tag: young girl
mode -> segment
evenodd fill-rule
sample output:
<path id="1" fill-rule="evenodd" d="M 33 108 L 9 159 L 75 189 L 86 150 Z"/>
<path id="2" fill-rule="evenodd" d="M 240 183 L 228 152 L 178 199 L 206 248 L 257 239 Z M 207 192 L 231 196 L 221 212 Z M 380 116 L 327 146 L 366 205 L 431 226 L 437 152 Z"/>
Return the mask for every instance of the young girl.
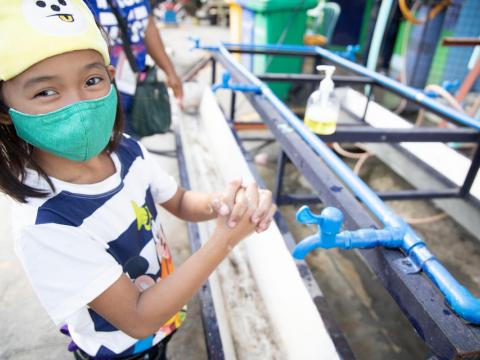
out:
<path id="1" fill-rule="evenodd" d="M 185 318 L 183 307 L 235 245 L 249 233 L 267 230 L 275 211 L 270 192 L 258 190 L 254 183 L 243 188 L 238 180 L 230 183 L 224 193 L 204 194 L 183 190 L 156 163 L 139 143 L 123 135 L 116 90 L 112 84 L 114 69 L 110 66 L 107 46 L 83 0 L 0 0 L 0 169 L 0 189 L 17 201 L 15 220 L 20 225 L 15 248 L 34 290 L 55 324 L 66 325 L 77 349 L 74 356 L 78 359 L 164 359 L 166 342 Z M 164 233 L 158 220 L 155 204 L 159 204 L 173 214 L 187 221 L 199 221 L 217 218 L 215 231 L 207 243 L 174 272 Z"/>

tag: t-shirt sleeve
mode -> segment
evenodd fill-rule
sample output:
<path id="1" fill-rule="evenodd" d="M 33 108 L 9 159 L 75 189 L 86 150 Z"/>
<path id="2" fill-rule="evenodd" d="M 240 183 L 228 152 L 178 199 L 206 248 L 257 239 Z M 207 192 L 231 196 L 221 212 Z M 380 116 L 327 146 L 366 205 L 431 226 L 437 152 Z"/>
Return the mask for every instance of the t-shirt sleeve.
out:
<path id="1" fill-rule="evenodd" d="M 15 245 L 16 252 L 21 261 L 33 288 L 40 301 L 56 325 L 59 324 L 96 298 L 113 284 L 122 274 L 122 268 L 112 256 L 106 251 L 107 245 L 95 240 L 76 227 L 49 223 L 51 224 L 32 225 L 25 228 L 21 231 Z"/>
<path id="2" fill-rule="evenodd" d="M 145 148 L 141 143 L 141 147 L 148 169 L 150 173 L 152 197 L 153 196 L 155 203 L 161 204 L 171 199 L 175 194 L 178 188 L 178 186 L 174 178 L 165 171 L 160 165 L 157 159 L 145 149 Z"/>

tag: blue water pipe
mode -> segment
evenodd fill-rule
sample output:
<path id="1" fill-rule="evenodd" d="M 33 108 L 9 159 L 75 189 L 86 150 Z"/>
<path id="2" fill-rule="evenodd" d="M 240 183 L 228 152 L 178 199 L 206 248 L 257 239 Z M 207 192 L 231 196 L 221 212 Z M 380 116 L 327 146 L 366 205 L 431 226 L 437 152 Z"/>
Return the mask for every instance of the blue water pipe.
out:
<path id="1" fill-rule="evenodd" d="M 260 88 L 263 96 L 282 114 L 284 119 L 309 145 L 350 190 L 363 202 L 385 227 L 401 229 L 404 233 L 401 248 L 407 256 L 411 255 L 413 260 L 417 263 L 425 264 L 424 271 L 442 293 L 452 310 L 466 320 L 476 324 L 480 324 L 480 299 L 475 298 L 471 293 L 456 280 L 440 262 L 436 260 L 426 246 L 423 240 L 415 233 L 413 229 L 390 209 L 367 184 L 360 179 L 325 143 L 306 127 L 302 121 L 262 82 L 235 60 L 224 45 L 220 44 L 216 50 L 226 62 L 237 70 L 254 85 Z M 383 76 L 369 71 L 356 64 L 340 58 L 319 47 L 314 47 L 315 52 L 335 62 L 343 64 L 348 68 L 355 67 L 356 72 L 369 77 L 374 77 L 379 82 L 385 82 L 391 86 L 399 87 L 410 96 L 416 96 L 417 92 L 413 92 L 405 86 Z M 464 116 L 474 128 L 480 129 L 480 122 Z M 447 109 L 452 115 L 461 119 L 462 115 Z M 287 46 L 298 48 L 304 51 L 306 47 L 300 46 Z M 441 106 L 430 100 L 435 106 Z M 420 93 L 425 98 L 429 100 L 426 96 Z"/>
<path id="2" fill-rule="evenodd" d="M 218 89 L 228 89 L 236 91 L 244 92 L 252 92 L 257 94 L 261 94 L 262 91 L 260 87 L 258 86 L 247 84 L 236 83 L 232 83 L 230 82 L 231 78 L 230 72 L 226 71 L 223 74 L 221 82 L 213 85 L 211 91 L 215 93 Z"/>
<path id="3" fill-rule="evenodd" d="M 348 45 L 345 50 L 346 51 L 335 51 L 335 53 L 341 57 L 351 61 L 356 61 L 356 57 L 357 55 L 360 51 L 360 45 L 356 44 L 358 45 Z"/>
<path id="4" fill-rule="evenodd" d="M 215 46 L 210 46 L 203 44 L 201 44 L 201 40 L 199 37 L 189 36 L 188 39 L 190 41 L 193 43 L 191 48 L 188 50 L 196 50 L 200 49 L 212 52 L 216 52 L 220 49 L 219 48 L 216 44 Z"/>
<path id="5" fill-rule="evenodd" d="M 420 243 L 412 247 L 405 239 L 405 229 L 400 227 L 386 227 L 380 230 L 369 228 L 352 231 L 339 232 L 343 222 L 343 214 L 339 209 L 332 207 L 325 208 L 320 215 L 313 214 L 308 206 L 303 206 L 297 211 L 296 220 L 303 224 L 317 224 L 319 233 L 307 237 L 296 245 L 292 254 L 295 259 L 303 260 L 308 253 L 318 248 L 326 249 L 337 248 L 343 249 L 366 248 L 373 248 L 379 246 L 390 248 L 397 248 L 408 254 L 413 264 L 409 266 L 424 272 L 443 293 L 449 306 L 458 314 L 465 319 L 475 324 L 479 324 L 480 317 L 479 310 L 479 300 L 473 297 L 469 291 L 458 283 L 436 258 L 431 254 L 424 243 Z M 446 294 L 442 289 L 445 285 L 449 286 Z"/>
<path id="6" fill-rule="evenodd" d="M 422 91 L 411 88 L 395 80 L 366 68 L 349 60 L 345 59 L 338 55 L 321 47 L 302 45 L 256 45 L 237 43 L 223 43 L 222 47 L 235 47 L 244 50 L 294 51 L 318 55 L 323 58 L 363 76 L 370 78 L 376 83 L 388 89 L 393 90 L 407 99 L 416 101 L 428 109 L 435 111 L 442 116 L 447 117 L 461 124 L 480 131 L 480 121 L 465 114 L 459 112 L 426 96 Z M 198 48 L 214 51 L 218 51 L 220 47 L 204 47 L 199 44 Z"/>
<path id="7" fill-rule="evenodd" d="M 372 248 L 378 246 L 383 246 L 393 248 L 397 248 L 401 246 L 405 234 L 403 228 L 389 227 L 379 230 L 370 228 L 353 231 L 344 231 L 339 234 L 343 221 L 343 214 L 339 209 L 332 207 L 325 208 L 320 215 L 313 214 L 308 206 L 302 206 L 298 211 L 296 215 L 296 220 L 303 224 L 316 224 L 318 227 L 318 233 L 310 236 L 301 241 L 296 245 L 292 254 L 295 259 L 303 260 L 308 253 L 317 248 L 327 249 L 336 248 L 346 249 L 363 248 Z"/>

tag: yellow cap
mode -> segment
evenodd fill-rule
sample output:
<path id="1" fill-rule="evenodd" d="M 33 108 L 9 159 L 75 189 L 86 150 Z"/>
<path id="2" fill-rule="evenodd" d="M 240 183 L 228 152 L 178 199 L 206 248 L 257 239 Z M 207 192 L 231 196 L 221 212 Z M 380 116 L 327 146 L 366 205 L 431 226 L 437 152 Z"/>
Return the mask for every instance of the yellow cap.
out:
<path id="1" fill-rule="evenodd" d="M 96 24 L 93 15 L 82 0 L 0 0 L 0 80 L 8 80 L 18 75 L 33 65 L 47 58 L 68 52 L 77 50 L 92 49 L 98 51 L 103 57 L 107 66 L 110 62 L 107 44 Z"/>

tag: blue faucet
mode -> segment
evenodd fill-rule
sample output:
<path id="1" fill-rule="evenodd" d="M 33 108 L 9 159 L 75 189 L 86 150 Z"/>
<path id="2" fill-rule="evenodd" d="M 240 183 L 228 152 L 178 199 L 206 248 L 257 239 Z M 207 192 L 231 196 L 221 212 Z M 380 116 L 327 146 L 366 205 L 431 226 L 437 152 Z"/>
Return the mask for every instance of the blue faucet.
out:
<path id="1" fill-rule="evenodd" d="M 398 227 L 386 227 L 382 229 L 362 229 L 354 231 L 346 231 L 340 232 L 343 220 L 343 214 L 339 209 L 332 207 L 325 208 L 320 215 L 313 214 L 307 206 L 303 206 L 298 210 L 296 217 L 297 221 L 303 224 L 318 224 L 319 232 L 306 238 L 298 243 L 293 251 L 293 258 L 298 259 L 304 259 L 309 252 L 317 248 L 329 249 L 334 248 L 350 249 L 355 248 L 372 248 L 378 246 L 382 246 L 401 249 L 408 257 L 407 261 L 415 272 L 422 270 L 432 281 L 444 296 L 448 305 L 453 311 L 464 319 L 474 324 L 480 324 L 480 299 L 473 296 L 471 292 L 459 283 L 429 250 L 423 241 L 414 241 L 404 228 Z"/>
<path id="2" fill-rule="evenodd" d="M 296 214 L 297 221 L 303 224 L 317 224 L 319 232 L 304 239 L 296 246 L 293 252 L 294 259 L 304 259 L 309 252 L 317 248 L 329 249 L 334 248 L 348 249 L 357 248 L 370 248 L 378 246 L 395 247 L 400 247 L 403 241 L 404 232 L 401 228 L 387 227 L 381 230 L 375 229 L 364 229 L 353 231 L 347 231 L 339 232 L 343 222 L 343 214 L 339 209 L 332 207 L 328 207 L 323 210 L 320 215 L 313 214 L 307 206 L 302 206 Z"/>
<path id="3" fill-rule="evenodd" d="M 222 81 L 219 83 L 213 85 L 212 87 L 212 91 L 215 92 L 219 89 L 230 89 L 235 91 L 246 92 L 252 92 L 256 94 L 260 94 L 263 92 L 262 91 L 261 87 L 254 85 L 238 83 L 232 83 L 230 82 L 231 78 L 230 72 L 226 71 L 225 71 L 222 76 Z"/>

